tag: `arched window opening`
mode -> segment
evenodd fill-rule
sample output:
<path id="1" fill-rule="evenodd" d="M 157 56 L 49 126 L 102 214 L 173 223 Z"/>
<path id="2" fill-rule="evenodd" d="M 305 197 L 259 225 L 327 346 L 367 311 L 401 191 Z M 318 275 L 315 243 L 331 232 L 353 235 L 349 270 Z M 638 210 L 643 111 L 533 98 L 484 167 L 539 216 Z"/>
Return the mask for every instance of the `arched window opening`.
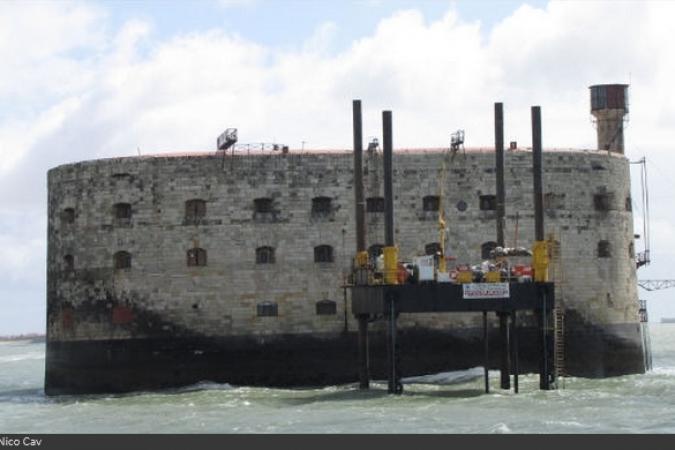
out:
<path id="1" fill-rule="evenodd" d="M 206 202 L 201 199 L 192 199 L 185 202 L 185 219 L 188 221 L 196 221 L 205 217 L 206 215 Z"/>
<path id="2" fill-rule="evenodd" d="M 119 251 L 114 254 L 113 258 L 114 268 L 117 269 L 126 269 L 131 268 L 131 254 L 125 251 Z"/>
<path id="3" fill-rule="evenodd" d="M 331 212 L 332 208 L 332 199 L 328 197 L 316 197 L 312 199 L 312 210 L 311 208 L 312 215 L 327 215 Z"/>
<path id="4" fill-rule="evenodd" d="M 256 249 L 256 264 L 271 264 L 275 263 L 275 248 L 268 246 L 264 246 Z"/>
<path id="5" fill-rule="evenodd" d="M 128 223 L 130 220 L 132 215 L 131 206 L 129 203 L 118 203 L 113 206 L 114 214 L 114 219 L 119 223 Z"/>
<path id="6" fill-rule="evenodd" d="M 366 212 L 385 212 L 385 202 L 383 197 L 371 197 L 366 199 Z"/>
<path id="7" fill-rule="evenodd" d="M 198 267 L 207 265 L 207 253 L 205 249 L 201 248 L 192 248 L 187 251 L 187 266 L 192 267 Z"/>
<path id="8" fill-rule="evenodd" d="M 316 315 L 335 315 L 337 312 L 336 302 L 331 300 L 326 299 L 316 302 Z"/>
<path id="9" fill-rule="evenodd" d="M 256 305 L 257 313 L 257 317 L 274 317 L 278 316 L 278 306 L 276 303 L 268 302 L 264 302 Z"/>
<path id="10" fill-rule="evenodd" d="M 439 196 L 433 195 L 428 195 L 423 198 L 423 211 L 439 211 L 440 207 L 440 200 Z"/>
<path id="11" fill-rule="evenodd" d="M 64 269 L 67 271 L 73 271 L 74 269 L 74 259 L 73 255 L 69 254 L 65 255 L 63 259 L 64 265 Z"/>
<path id="12" fill-rule="evenodd" d="M 610 242 L 606 240 L 603 240 L 598 242 L 598 247 L 597 254 L 598 252 L 598 257 L 603 258 L 611 257 L 611 249 Z"/>
<path id="13" fill-rule="evenodd" d="M 483 211 L 487 211 L 496 210 L 497 203 L 496 199 L 496 195 L 481 195 L 479 198 L 479 209 Z"/>
<path id="14" fill-rule="evenodd" d="M 329 245 L 319 245 L 314 248 L 314 261 L 318 263 L 329 263 L 334 262 L 333 247 Z"/>
<path id="15" fill-rule="evenodd" d="M 66 208 L 62 211 L 61 218 L 62 222 L 66 224 L 70 224 L 74 223 L 75 219 L 75 210 L 72 208 Z"/>

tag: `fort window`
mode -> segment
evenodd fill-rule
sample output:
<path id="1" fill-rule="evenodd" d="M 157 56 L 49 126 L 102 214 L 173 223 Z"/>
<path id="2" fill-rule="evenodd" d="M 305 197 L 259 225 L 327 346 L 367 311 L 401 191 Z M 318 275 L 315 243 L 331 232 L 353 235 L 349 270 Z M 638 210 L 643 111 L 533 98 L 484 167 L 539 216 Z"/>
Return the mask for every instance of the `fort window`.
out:
<path id="1" fill-rule="evenodd" d="M 337 313 L 336 302 L 328 299 L 324 299 L 316 303 L 316 315 L 334 315 Z"/>
<path id="2" fill-rule="evenodd" d="M 69 254 L 65 255 L 63 259 L 64 263 L 64 269 L 67 271 L 73 271 L 74 269 L 74 259 L 73 255 Z"/>
<path id="3" fill-rule="evenodd" d="M 598 257 L 604 258 L 611 257 L 611 249 L 609 241 L 603 240 L 598 242 Z"/>
<path id="4" fill-rule="evenodd" d="M 334 261 L 333 247 L 329 245 L 319 245 L 314 248 L 314 261 L 318 263 L 330 263 Z"/>
<path id="5" fill-rule="evenodd" d="M 435 243 L 430 243 L 425 245 L 425 254 L 428 255 L 436 255 L 440 253 L 441 249 L 441 247 L 439 243 L 433 242 Z"/>
<path id="6" fill-rule="evenodd" d="M 371 197 L 366 199 L 366 212 L 384 212 L 385 208 L 385 203 L 383 197 Z"/>
<path id="7" fill-rule="evenodd" d="M 191 221 L 196 221 L 206 216 L 206 201 L 199 199 L 192 199 L 185 202 L 185 216 L 186 220 Z"/>
<path id="8" fill-rule="evenodd" d="M 543 203 L 545 209 L 565 209 L 565 193 L 551 193 L 553 192 L 544 194 Z"/>
<path id="9" fill-rule="evenodd" d="M 187 251 L 187 266 L 192 267 L 207 266 L 207 253 L 205 249 L 199 248 L 192 248 Z"/>
<path id="10" fill-rule="evenodd" d="M 383 254 L 383 250 L 384 246 L 381 244 L 372 244 L 368 249 L 369 260 L 373 261 L 381 255 Z"/>
<path id="11" fill-rule="evenodd" d="M 254 203 L 255 213 L 273 213 L 273 200 L 270 198 L 255 198 Z"/>
<path id="12" fill-rule="evenodd" d="M 601 193 L 599 194 L 595 194 L 593 198 L 594 207 L 596 211 L 608 211 L 610 208 L 610 198 L 609 194 L 605 193 Z"/>
<path id="13" fill-rule="evenodd" d="M 276 303 L 268 302 L 265 302 L 257 304 L 257 317 L 274 317 L 278 316 L 278 306 Z"/>
<path id="14" fill-rule="evenodd" d="M 119 222 L 128 222 L 131 218 L 131 205 L 128 203 L 118 203 L 113 206 L 114 214 L 114 218 Z"/>
<path id="15" fill-rule="evenodd" d="M 490 259 L 492 251 L 497 247 L 497 243 L 492 241 L 484 242 L 481 246 L 481 258 L 485 260 L 486 259 Z"/>
<path id="16" fill-rule="evenodd" d="M 497 209 L 497 201 L 495 195 L 481 195 L 479 198 L 479 209 L 484 211 L 495 210 Z"/>
<path id="17" fill-rule="evenodd" d="M 425 196 L 423 199 L 423 211 L 439 211 L 440 207 L 440 200 L 439 196 L 435 196 L 431 195 L 429 196 Z"/>
<path id="18" fill-rule="evenodd" d="M 625 202 L 625 210 L 629 212 L 633 211 L 632 210 L 632 198 L 629 196 L 627 196 Z"/>
<path id="19" fill-rule="evenodd" d="M 332 199 L 328 197 L 316 197 L 312 199 L 312 209 L 311 211 L 313 215 L 328 215 L 331 211 L 331 207 Z"/>
<path id="20" fill-rule="evenodd" d="M 456 205 L 456 207 L 458 211 L 462 212 L 466 211 L 467 207 L 468 207 L 467 203 L 463 200 L 460 200 Z"/>
<path id="21" fill-rule="evenodd" d="M 630 259 L 634 259 L 636 255 L 635 254 L 635 247 L 633 242 L 630 242 L 628 248 L 628 254 Z"/>
<path id="22" fill-rule="evenodd" d="M 75 219 L 75 210 L 72 208 L 67 208 L 62 211 L 61 217 L 61 221 L 66 224 L 70 224 L 74 223 Z"/>
<path id="23" fill-rule="evenodd" d="M 268 246 L 264 246 L 256 249 L 256 264 L 271 264 L 275 263 L 275 252 L 274 248 Z"/>
<path id="24" fill-rule="evenodd" d="M 129 252 L 123 251 L 119 251 L 114 254 L 113 258 L 114 268 L 117 269 L 126 269 L 131 268 L 131 256 Z"/>

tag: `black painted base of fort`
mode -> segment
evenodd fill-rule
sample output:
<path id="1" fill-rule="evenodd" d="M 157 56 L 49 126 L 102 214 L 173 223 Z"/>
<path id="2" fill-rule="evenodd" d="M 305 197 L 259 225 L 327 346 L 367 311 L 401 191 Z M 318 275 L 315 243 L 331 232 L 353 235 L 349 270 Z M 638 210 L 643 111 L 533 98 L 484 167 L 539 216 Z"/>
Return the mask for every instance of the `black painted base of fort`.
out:
<path id="1" fill-rule="evenodd" d="M 47 347 L 45 391 L 48 395 L 103 393 L 117 393 L 178 387 L 206 381 L 252 386 L 307 387 L 358 382 L 357 332 L 345 334 L 328 336 L 285 335 L 261 338 L 239 337 L 215 338 L 176 338 L 91 341 L 49 341 Z M 566 337 L 567 353 L 567 371 L 571 376 L 602 377 L 644 372 L 644 362 L 638 324 L 614 325 L 608 328 L 578 324 L 570 317 L 571 326 Z M 483 366 L 482 328 L 448 332 L 411 328 L 398 330 L 398 338 L 401 376 L 410 376 Z M 523 325 L 518 331 L 520 373 L 536 373 L 538 360 L 537 329 Z M 372 326 L 369 332 L 371 379 L 386 380 L 386 345 L 384 331 Z M 493 369 L 498 368 L 500 343 L 497 327 L 490 327 L 490 364 Z"/>

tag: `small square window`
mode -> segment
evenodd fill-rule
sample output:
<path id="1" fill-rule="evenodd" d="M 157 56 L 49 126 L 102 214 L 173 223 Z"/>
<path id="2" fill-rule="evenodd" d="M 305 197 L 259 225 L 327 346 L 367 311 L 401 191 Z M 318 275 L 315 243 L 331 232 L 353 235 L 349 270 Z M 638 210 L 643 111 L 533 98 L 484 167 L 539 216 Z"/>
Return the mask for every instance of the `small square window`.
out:
<path id="1" fill-rule="evenodd" d="M 495 195 L 481 195 L 479 198 L 479 209 L 484 211 L 495 210 L 497 209 L 497 201 Z"/>
<path id="2" fill-rule="evenodd" d="M 383 197 L 371 197 L 366 199 L 366 212 L 385 212 L 385 202 Z"/>
<path id="3" fill-rule="evenodd" d="M 439 211 L 440 207 L 440 200 L 439 196 L 425 196 L 423 199 L 423 210 L 426 211 Z"/>

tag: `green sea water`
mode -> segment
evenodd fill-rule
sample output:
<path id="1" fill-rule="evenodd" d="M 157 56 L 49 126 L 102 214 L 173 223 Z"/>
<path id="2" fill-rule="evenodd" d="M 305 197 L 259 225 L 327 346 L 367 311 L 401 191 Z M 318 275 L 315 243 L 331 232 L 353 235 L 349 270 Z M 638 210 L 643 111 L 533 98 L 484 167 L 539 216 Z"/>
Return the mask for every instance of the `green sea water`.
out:
<path id="1" fill-rule="evenodd" d="M 456 384 L 408 384 L 402 396 L 387 395 L 385 383 L 375 383 L 370 391 L 358 391 L 354 385 L 331 386 L 326 388 L 289 390 L 232 386 L 225 384 L 202 383 L 182 389 L 121 395 L 46 397 L 43 391 L 44 363 L 44 344 L 24 342 L 0 342 L 0 433 L 675 433 L 675 324 L 651 324 L 651 332 L 654 369 L 646 374 L 600 379 L 565 378 L 561 389 L 544 392 L 538 390 L 538 377 L 534 374 L 520 377 L 520 394 L 495 389 L 489 394 L 483 393 L 482 379 Z M 498 387 L 498 372 L 490 372 L 492 388 Z"/>

